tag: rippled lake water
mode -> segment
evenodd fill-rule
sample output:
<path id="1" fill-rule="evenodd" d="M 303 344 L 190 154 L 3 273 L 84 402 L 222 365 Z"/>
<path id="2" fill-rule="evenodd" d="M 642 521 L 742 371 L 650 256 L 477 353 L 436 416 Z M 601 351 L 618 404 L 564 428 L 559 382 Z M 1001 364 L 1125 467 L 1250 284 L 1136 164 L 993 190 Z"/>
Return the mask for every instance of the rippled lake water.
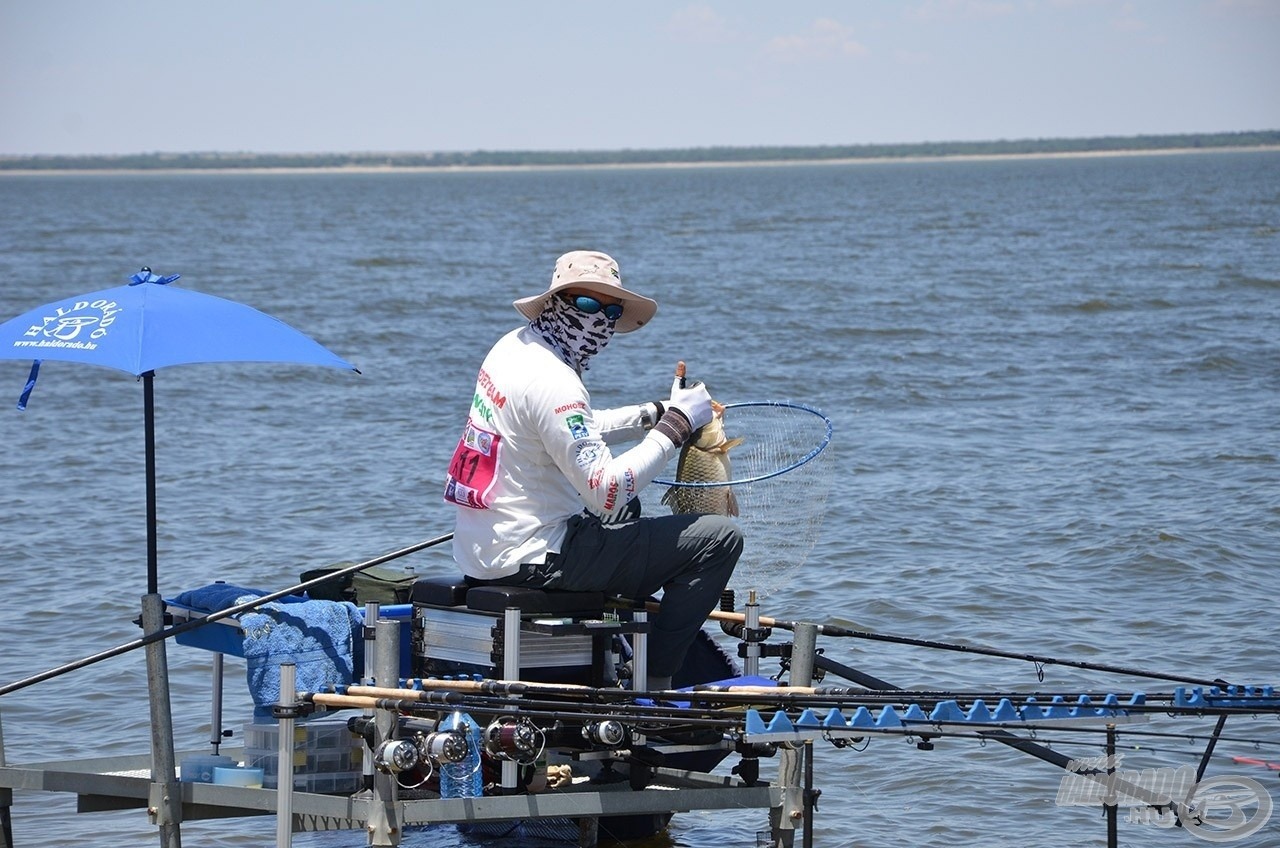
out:
<path id="1" fill-rule="evenodd" d="M 300 328 L 361 368 L 362 375 L 283 366 L 189 366 L 156 375 L 161 592 L 172 593 L 217 579 L 278 589 L 316 565 L 369 558 L 451 530 L 440 483 L 485 350 L 518 320 L 510 300 L 542 290 L 558 253 L 585 246 L 617 256 L 626 283 L 660 301 L 658 317 L 640 332 L 616 339 L 587 375 L 594 401 L 601 407 L 661 397 L 680 358 L 725 401 L 792 400 L 818 407 L 832 419 L 834 474 L 816 547 L 768 597 L 764 614 L 1148 670 L 1275 684 L 1280 542 L 1280 152 L 718 168 L 645 168 L 464 173 L 0 176 L 0 318 L 58 297 L 117 285 L 143 265 L 184 276 L 179 285 L 246 302 Z M 0 409 L 0 531 L 8 541 L 0 558 L 0 682 L 11 681 L 132 639 L 145 572 L 141 386 L 128 374 L 50 361 L 25 413 Z M 1054 806 L 1061 771 L 1013 751 L 953 738 L 927 752 L 891 737 L 858 751 L 819 750 L 818 846 L 1103 844 L 1098 811 Z M 0 698 L 8 761 L 145 752 L 149 743 L 143 658 L 134 653 Z M 830 655 L 904 686 L 975 690 L 1169 692 L 1169 682 L 852 640 L 821 642 Z M 77 816 L 68 796 L 18 792 L 13 813 L 17 845 L 141 845 L 157 838 L 141 810 Z M 198 748 L 208 737 L 208 653 L 170 647 L 178 746 Z M 752 846 L 767 823 L 759 811 L 680 814 L 655 847 Z M 1210 772 L 1232 773 L 1232 754 L 1280 759 L 1275 721 L 1238 720 L 1237 741 L 1220 743 Z M 271 845 L 270 819 L 184 823 L 189 845 Z M 1146 739 L 1135 763 L 1194 763 L 1203 741 Z M 1121 823 L 1124 845 L 1197 844 L 1187 833 Z M 229 661 L 226 727 L 238 728 L 252 708 Z M 0 397 L 22 390 L 28 364 L 0 361 Z M 362 846 L 363 834 L 298 835 L 295 845 Z M 462 845 L 451 827 L 409 834 L 408 845 Z M 449 572 L 446 552 L 415 556 L 419 572 Z M 1069 755 L 1098 753 L 1096 739 L 1063 741 Z M 1276 821 L 1245 845 L 1279 844 Z M 1160 724 L 1197 735 L 1212 727 L 1204 721 Z"/>

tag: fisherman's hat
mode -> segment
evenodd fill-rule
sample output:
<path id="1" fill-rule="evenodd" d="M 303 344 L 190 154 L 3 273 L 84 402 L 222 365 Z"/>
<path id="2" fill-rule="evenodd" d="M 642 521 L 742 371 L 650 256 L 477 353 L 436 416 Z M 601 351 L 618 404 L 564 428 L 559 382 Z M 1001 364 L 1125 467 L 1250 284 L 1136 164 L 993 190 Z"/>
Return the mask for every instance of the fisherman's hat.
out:
<path id="1" fill-rule="evenodd" d="M 656 301 L 625 289 L 621 284 L 618 262 L 606 254 L 594 251 L 573 251 L 558 257 L 548 290 L 541 294 L 516 300 L 512 304 L 528 320 L 533 321 L 540 315 L 545 305 L 556 293 L 570 288 L 597 293 L 605 297 L 623 301 L 623 313 L 615 325 L 615 331 L 622 333 L 634 331 L 652 319 L 657 309 Z"/>

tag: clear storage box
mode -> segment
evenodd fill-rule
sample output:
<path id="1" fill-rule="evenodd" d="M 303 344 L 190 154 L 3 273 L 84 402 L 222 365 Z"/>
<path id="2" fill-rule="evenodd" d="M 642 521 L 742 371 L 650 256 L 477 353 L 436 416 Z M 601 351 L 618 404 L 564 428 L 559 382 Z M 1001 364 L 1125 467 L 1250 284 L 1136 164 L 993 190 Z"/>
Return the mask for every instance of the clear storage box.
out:
<path id="1" fill-rule="evenodd" d="M 294 789 L 301 791 L 324 793 L 345 793 L 357 791 L 361 785 L 362 740 L 348 731 L 346 718 L 326 717 L 295 721 L 293 735 Z M 279 759 L 279 724 L 274 722 L 254 722 L 244 725 L 244 765 L 264 769 L 264 788 L 278 787 Z"/>

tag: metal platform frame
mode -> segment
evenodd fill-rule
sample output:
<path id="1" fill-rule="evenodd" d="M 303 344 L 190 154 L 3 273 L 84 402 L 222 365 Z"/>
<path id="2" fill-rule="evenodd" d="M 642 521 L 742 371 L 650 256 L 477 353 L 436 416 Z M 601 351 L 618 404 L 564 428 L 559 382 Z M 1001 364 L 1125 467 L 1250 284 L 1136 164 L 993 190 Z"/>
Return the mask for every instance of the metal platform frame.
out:
<path id="1" fill-rule="evenodd" d="M 514 821 L 536 819 L 571 819 L 579 824 L 579 846 L 595 846 L 599 817 L 750 808 L 768 810 L 778 845 L 791 845 L 800 802 L 799 786 L 782 787 L 701 773 L 655 768 L 647 788 L 634 790 L 628 781 L 598 784 L 588 782 L 541 794 L 503 794 L 470 798 L 402 798 L 393 776 L 372 774 L 371 787 L 348 797 L 309 793 L 293 790 L 293 722 L 288 710 L 296 706 L 294 667 L 286 662 L 281 668 L 281 703 L 279 788 L 264 789 L 178 781 L 176 764 L 183 754 L 174 757 L 171 736 L 165 758 L 154 754 L 18 764 L 5 762 L 3 729 L 0 725 L 0 808 L 5 826 L 0 831 L 0 848 L 15 848 L 8 818 L 15 790 L 71 793 L 77 795 L 77 812 L 85 813 L 145 807 L 152 823 L 158 827 L 162 848 L 180 848 L 181 821 L 246 816 L 275 816 L 278 846 L 289 846 L 292 832 L 364 828 L 372 846 L 398 846 L 406 826 Z M 376 674 L 381 680 L 399 679 L 400 622 L 380 618 L 374 630 Z M 507 611 L 505 663 L 519 663 L 519 610 Z M 157 759 L 167 760 L 172 779 L 152 778 Z M 168 703 L 167 678 L 150 693 Z M 241 750 L 229 747 L 224 751 L 238 760 Z M 625 775 L 626 763 L 617 764 Z"/>
<path id="2" fill-rule="evenodd" d="M 624 782 L 586 789 L 575 787 L 551 793 L 470 798 L 394 800 L 390 818 L 406 826 L 548 818 L 584 819 L 605 816 L 708 810 L 781 807 L 786 792 L 782 788 L 764 785 L 749 787 L 736 780 L 691 772 L 656 769 L 654 783 L 646 790 L 634 791 Z M 150 754 L 107 758 L 21 764 L 0 768 L 0 791 L 23 790 L 74 793 L 77 797 L 77 812 L 86 813 L 149 807 L 154 824 L 159 809 L 151 806 Z M 195 820 L 260 815 L 276 815 L 279 809 L 279 790 L 180 782 L 181 820 Z M 373 808 L 388 802 L 367 791 L 347 797 L 292 792 L 292 832 L 365 828 L 374 816 Z"/>

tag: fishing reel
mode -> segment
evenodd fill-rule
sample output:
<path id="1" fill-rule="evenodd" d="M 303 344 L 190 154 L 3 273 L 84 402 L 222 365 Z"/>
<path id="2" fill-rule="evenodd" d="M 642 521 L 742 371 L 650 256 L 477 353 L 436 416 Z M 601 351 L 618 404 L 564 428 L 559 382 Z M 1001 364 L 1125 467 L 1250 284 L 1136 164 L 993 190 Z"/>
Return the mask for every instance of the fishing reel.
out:
<path id="1" fill-rule="evenodd" d="M 451 730 L 447 731 L 435 731 L 417 736 L 418 750 L 433 763 L 440 765 L 460 763 L 467 759 L 470 749 L 466 736 L 461 730 Z"/>
<path id="2" fill-rule="evenodd" d="M 419 732 L 410 738 L 385 740 L 375 749 L 373 755 L 373 766 L 381 773 L 395 776 L 401 787 L 408 789 L 420 787 L 428 781 L 436 769 L 463 763 L 472 753 L 466 734 L 456 729 L 447 731 Z"/>
<path id="3" fill-rule="evenodd" d="M 536 761 L 545 746 L 545 734 L 527 719 L 517 719 L 506 716 L 497 718 L 486 727 L 483 733 L 485 751 L 495 759 L 515 762 L 521 764 L 530 764 Z"/>
<path id="4" fill-rule="evenodd" d="M 612 748 L 622 747 L 628 738 L 627 728 L 620 722 L 613 719 L 606 719 L 585 724 L 581 732 L 584 739 L 593 744 Z"/>
<path id="5" fill-rule="evenodd" d="M 380 744 L 375 750 L 373 756 L 373 765 L 380 772 L 384 774 L 396 775 L 416 768 L 424 761 L 421 752 L 415 741 L 407 739 L 388 739 Z"/>

